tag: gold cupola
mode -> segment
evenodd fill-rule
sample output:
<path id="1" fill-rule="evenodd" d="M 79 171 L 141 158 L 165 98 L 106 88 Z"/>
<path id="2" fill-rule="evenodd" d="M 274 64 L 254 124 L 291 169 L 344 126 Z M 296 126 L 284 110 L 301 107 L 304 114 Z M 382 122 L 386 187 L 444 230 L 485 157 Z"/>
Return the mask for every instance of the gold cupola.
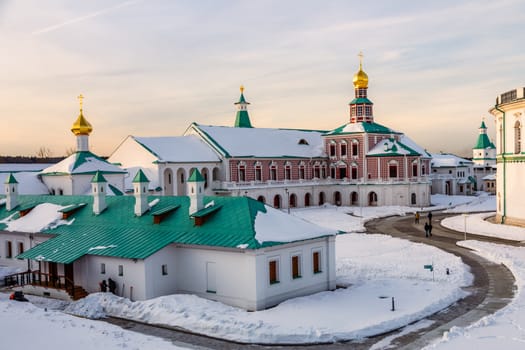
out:
<path id="1" fill-rule="evenodd" d="M 83 115 L 83 96 L 82 94 L 78 96 L 80 107 L 80 113 L 78 117 L 74 123 L 71 129 L 71 130 L 76 136 L 83 135 L 89 135 L 92 131 L 93 129 L 91 125 L 85 118 Z"/>
<path id="2" fill-rule="evenodd" d="M 368 86 L 368 78 L 367 74 L 363 71 L 362 66 L 362 62 L 363 54 L 361 53 L 359 55 L 360 59 L 360 63 L 359 70 L 354 76 L 353 79 L 353 84 L 356 89 L 359 88 L 367 88 Z"/>

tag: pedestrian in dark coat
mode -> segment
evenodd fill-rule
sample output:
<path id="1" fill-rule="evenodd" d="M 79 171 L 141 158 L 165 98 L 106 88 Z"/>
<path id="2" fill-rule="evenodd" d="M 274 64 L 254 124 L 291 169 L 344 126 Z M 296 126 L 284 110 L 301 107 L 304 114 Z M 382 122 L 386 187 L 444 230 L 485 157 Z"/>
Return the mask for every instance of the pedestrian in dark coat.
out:
<path id="1" fill-rule="evenodd" d="M 432 234 L 432 225 L 433 224 L 429 223 L 428 228 L 429 235 L 431 238 Z"/>
<path id="2" fill-rule="evenodd" d="M 429 237 L 429 225 L 427 221 L 424 226 L 425 232 L 425 236 L 428 237 Z"/>
<path id="3" fill-rule="evenodd" d="M 432 218 L 432 212 L 429 211 L 428 215 L 428 219 L 429 223 L 431 222 Z"/>

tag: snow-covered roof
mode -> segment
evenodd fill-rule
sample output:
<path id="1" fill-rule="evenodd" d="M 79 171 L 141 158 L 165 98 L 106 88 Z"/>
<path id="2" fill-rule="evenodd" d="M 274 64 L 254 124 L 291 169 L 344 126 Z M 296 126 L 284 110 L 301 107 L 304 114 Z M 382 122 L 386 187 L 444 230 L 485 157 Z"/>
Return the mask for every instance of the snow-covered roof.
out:
<path id="1" fill-rule="evenodd" d="M 420 146 L 415 142 L 407 136 L 405 134 L 401 134 L 399 140 L 400 138 L 400 142 L 422 155 L 423 158 L 431 158 L 432 156 L 431 154 L 427 152 L 424 148 Z"/>
<path id="2" fill-rule="evenodd" d="M 243 128 L 219 126 L 207 126 L 194 123 L 190 128 L 210 143 L 211 146 L 226 157 L 257 157 L 261 158 L 270 157 L 298 157 L 302 158 L 325 157 L 324 142 L 322 138 L 323 132 L 321 131 L 267 128 Z"/>
<path id="3" fill-rule="evenodd" d="M 12 173 L 23 172 L 38 172 L 53 165 L 55 163 L 2 163 L 0 166 L 0 173 L 7 173 L 14 172 Z"/>
<path id="4" fill-rule="evenodd" d="M 485 176 L 481 179 L 484 180 L 490 181 L 492 180 L 496 180 L 496 174 L 490 174 Z"/>
<path id="5" fill-rule="evenodd" d="M 31 172 L 15 172 L 14 176 L 19 184 L 18 189 L 18 193 L 23 195 L 28 194 L 48 194 L 48 189 L 45 185 L 39 178 L 37 172 L 29 171 Z M 0 173 L 0 183 L 4 183 L 9 175 L 9 173 Z"/>
<path id="6" fill-rule="evenodd" d="M 399 155 L 403 156 L 405 155 L 416 156 L 420 155 L 419 153 L 409 147 L 398 141 L 394 139 L 383 139 L 378 142 L 367 154 L 367 156 L 399 156 Z"/>
<path id="7" fill-rule="evenodd" d="M 474 163 L 472 161 L 462 158 L 452 154 L 446 154 L 440 153 L 442 154 L 431 154 L 432 157 L 431 164 L 432 167 L 463 167 L 470 166 Z"/>
<path id="8" fill-rule="evenodd" d="M 399 134 L 399 132 L 374 122 L 373 123 L 363 122 L 358 122 L 356 123 L 348 123 L 326 133 L 328 135 L 332 135 L 354 133 L 361 133 L 365 132 L 367 133 L 390 134 Z"/>
<path id="9" fill-rule="evenodd" d="M 74 153 L 60 162 L 45 169 L 40 173 L 43 175 L 54 175 L 77 174 L 93 174 L 99 171 L 103 173 L 124 173 L 126 172 L 119 167 L 110 163 L 103 159 L 88 151 L 83 151 Z"/>
<path id="10" fill-rule="evenodd" d="M 199 138 L 194 135 L 185 135 L 187 136 L 169 137 L 131 137 L 140 144 L 156 157 L 159 162 L 193 162 L 197 161 L 202 162 L 216 162 L 220 161 L 216 153 Z"/>

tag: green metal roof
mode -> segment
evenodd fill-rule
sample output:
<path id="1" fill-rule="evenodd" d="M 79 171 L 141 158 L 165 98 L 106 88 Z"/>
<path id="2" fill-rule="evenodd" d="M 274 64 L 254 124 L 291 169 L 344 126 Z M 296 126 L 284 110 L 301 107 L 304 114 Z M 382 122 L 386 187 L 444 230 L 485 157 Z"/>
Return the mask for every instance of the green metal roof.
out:
<path id="1" fill-rule="evenodd" d="M 191 214 L 191 217 L 196 217 L 201 218 L 199 217 L 204 217 L 219 210 L 223 206 L 217 205 L 211 205 L 213 206 L 206 207 L 196 212 Z"/>
<path id="2" fill-rule="evenodd" d="M 18 182 L 15 178 L 13 174 L 11 172 L 7 178 L 4 183 L 7 184 L 17 184 Z"/>
<path id="3" fill-rule="evenodd" d="M 353 134 L 366 132 L 366 133 L 389 134 L 401 134 L 393 130 L 380 124 L 374 122 L 370 123 L 364 122 L 360 122 L 358 123 L 352 123 L 361 128 L 355 128 L 355 131 L 344 131 L 350 123 L 345 124 L 333 130 L 326 133 L 325 135 Z"/>
<path id="4" fill-rule="evenodd" d="M 125 194 L 116 187 L 111 184 L 108 184 L 109 189 L 110 188 L 114 195 L 121 196 Z"/>
<path id="5" fill-rule="evenodd" d="M 134 178 L 132 182 L 135 183 L 143 183 L 150 182 L 148 178 L 146 176 L 142 170 L 143 169 L 139 169 Z"/>
<path id="6" fill-rule="evenodd" d="M 205 181 L 199 170 L 195 168 L 190 176 L 187 181 L 188 182 L 203 182 Z"/>
<path id="7" fill-rule="evenodd" d="M 215 201 L 215 206 L 222 208 L 207 218 L 206 223 L 201 226 L 195 226 L 194 221 L 189 214 L 189 197 L 153 196 L 149 200 L 160 199 L 155 206 L 161 208 L 142 216 L 134 216 L 135 197 L 129 196 L 111 196 L 106 198 L 107 209 L 99 215 L 92 214 L 93 196 L 45 196 L 24 195 L 18 197 L 22 206 L 30 204 L 32 206 L 43 203 L 52 203 L 63 206 L 77 206 L 76 211 L 71 215 L 67 225 L 58 226 L 52 229 L 46 229 L 41 232 L 55 236 L 21 254 L 17 258 L 36 260 L 51 261 L 59 263 L 70 263 L 85 255 L 96 255 L 135 259 L 143 259 L 170 244 L 195 245 L 234 248 L 246 243 L 248 249 L 254 249 L 281 244 L 281 242 L 269 242 L 259 243 L 255 238 L 254 221 L 258 212 L 267 212 L 264 204 L 246 197 L 204 197 L 205 202 Z M 152 215 L 171 207 L 178 207 L 158 224 L 154 224 Z M 0 221 L 11 215 L 4 206 L 0 208 Z M 86 203 L 85 207 L 80 205 Z"/>
<path id="8" fill-rule="evenodd" d="M 348 104 L 351 105 L 358 104 L 362 104 L 373 105 L 372 101 L 371 101 L 367 98 L 355 98 Z"/>
<path id="9" fill-rule="evenodd" d="M 483 133 L 480 133 L 478 137 L 476 145 L 475 145 L 474 149 L 487 149 L 487 148 L 491 149 L 495 149 L 495 147 L 493 143 L 490 140 L 487 134 Z"/>
<path id="10" fill-rule="evenodd" d="M 91 181 L 91 183 L 107 183 L 107 181 L 104 177 L 102 173 L 99 171 L 97 171 L 95 175 L 93 177 Z"/>
<path id="11" fill-rule="evenodd" d="M 252 128 L 252 127 L 248 112 L 247 110 L 241 110 L 237 111 L 234 127 L 239 127 Z"/>
<path id="12" fill-rule="evenodd" d="M 250 103 L 246 101 L 244 96 L 242 92 L 241 94 L 238 102 L 234 103 L 237 104 L 250 104 Z"/>

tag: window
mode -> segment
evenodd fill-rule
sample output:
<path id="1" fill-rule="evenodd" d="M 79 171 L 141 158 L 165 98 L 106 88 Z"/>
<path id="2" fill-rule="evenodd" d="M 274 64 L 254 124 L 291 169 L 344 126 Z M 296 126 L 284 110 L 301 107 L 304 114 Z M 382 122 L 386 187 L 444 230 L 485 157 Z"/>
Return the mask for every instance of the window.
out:
<path id="1" fill-rule="evenodd" d="M 357 157 L 358 155 L 358 143 L 355 139 L 352 144 L 352 156 Z"/>
<path id="2" fill-rule="evenodd" d="M 392 178 L 397 178 L 398 176 L 398 167 L 397 163 L 394 162 L 389 164 L 389 177 Z"/>
<path id="3" fill-rule="evenodd" d="M 332 143 L 329 145 L 329 149 L 330 157 L 335 157 L 336 155 L 336 145 Z"/>
<path id="4" fill-rule="evenodd" d="M 286 165 L 285 168 L 285 179 L 287 180 L 291 180 L 291 165 Z"/>
<path id="5" fill-rule="evenodd" d="M 262 181 L 262 169 L 261 165 L 256 165 L 255 168 L 255 180 L 258 181 Z"/>
<path id="6" fill-rule="evenodd" d="M 246 174 L 245 167 L 244 165 L 240 165 L 238 169 L 239 171 L 239 181 L 243 182 L 246 181 Z"/>
<path id="7" fill-rule="evenodd" d="M 321 253 L 318 249 L 317 251 L 313 251 L 312 258 L 312 263 L 313 273 L 315 274 L 320 273 L 322 272 L 321 265 Z"/>
<path id="8" fill-rule="evenodd" d="M 372 114 L 372 107 L 370 105 L 366 105 L 365 108 L 365 112 L 366 116 L 371 116 Z"/>
<path id="9" fill-rule="evenodd" d="M 106 272 L 106 268 L 105 263 L 101 263 L 100 266 L 100 274 L 105 274 Z"/>
<path id="10" fill-rule="evenodd" d="M 515 147 L 514 152 L 516 154 L 521 153 L 521 125 L 519 121 L 516 121 L 514 128 Z"/>
<path id="11" fill-rule="evenodd" d="M 320 167 L 318 166 L 314 166 L 314 178 L 320 178 Z"/>
<path id="12" fill-rule="evenodd" d="M 412 205 L 416 205 L 417 203 L 417 198 L 415 193 L 412 193 L 411 196 L 411 203 Z"/>
<path id="13" fill-rule="evenodd" d="M 270 180 L 277 180 L 277 169 L 276 165 L 271 165 L 270 168 Z"/>
<path id="14" fill-rule="evenodd" d="M 364 106 L 360 105 L 358 106 L 357 107 L 357 116 L 362 116 L 363 114 L 363 107 Z"/>
<path id="15" fill-rule="evenodd" d="M 184 183 L 185 179 L 184 180 L 184 175 L 182 172 L 180 175 L 180 183 Z"/>
<path id="16" fill-rule="evenodd" d="M 279 283 L 278 262 L 278 260 L 274 259 L 275 260 L 270 260 L 268 265 L 269 269 L 269 282 L 270 284 L 274 284 Z"/>
<path id="17" fill-rule="evenodd" d="M 13 257 L 13 253 L 12 242 L 10 241 L 6 241 L 6 258 L 11 258 Z"/>
<path id="18" fill-rule="evenodd" d="M 412 175 L 413 177 L 417 177 L 418 175 L 418 167 L 417 163 L 413 163 L 412 166 Z"/>
<path id="19" fill-rule="evenodd" d="M 346 158 L 347 154 L 347 146 L 346 142 L 342 142 L 344 143 L 341 143 L 340 148 L 340 153 L 342 158 Z"/>
<path id="20" fill-rule="evenodd" d="M 24 242 L 18 242 L 18 250 L 17 255 L 22 254 L 24 251 Z"/>
<path id="21" fill-rule="evenodd" d="M 351 169 L 351 179 L 355 179 L 354 180 L 358 178 L 358 169 L 356 165 L 353 165 Z"/>
<path id="22" fill-rule="evenodd" d="M 292 264 L 292 277 L 293 279 L 300 278 L 301 276 L 301 260 L 299 255 L 293 255 L 292 258 L 291 262 Z"/>
<path id="23" fill-rule="evenodd" d="M 119 265 L 118 268 L 118 276 L 123 276 L 123 265 Z"/>
<path id="24" fill-rule="evenodd" d="M 167 264 L 163 264 L 161 267 L 161 272 L 163 276 L 168 275 L 168 273 Z"/>
<path id="25" fill-rule="evenodd" d="M 305 178 L 305 167 L 304 165 L 300 165 L 299 170 L 299 178 L 302 180 L 306 179 Z"/>

